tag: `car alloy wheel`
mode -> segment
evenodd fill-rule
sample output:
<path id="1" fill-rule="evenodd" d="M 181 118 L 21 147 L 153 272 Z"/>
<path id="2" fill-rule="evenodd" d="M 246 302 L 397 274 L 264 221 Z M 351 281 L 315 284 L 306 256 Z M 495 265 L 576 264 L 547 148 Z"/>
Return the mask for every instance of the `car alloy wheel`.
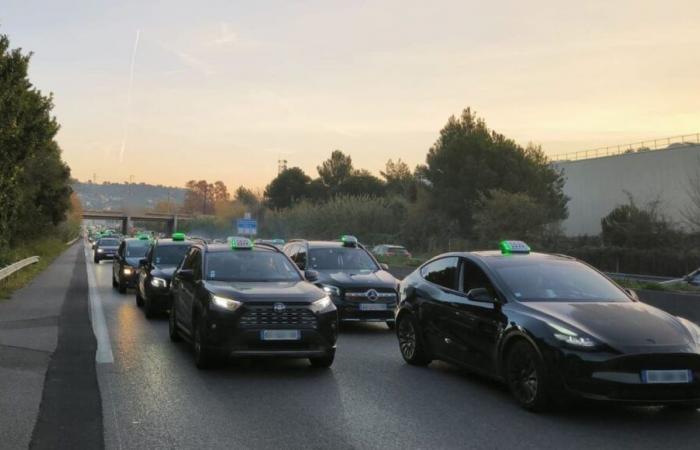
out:
<path id="1" fill-rule="evenodd" d="M 548 408 L 549 398 L 545 370 L 542 361 L 533 346 L 524 341 L 520 341 L 510 348 L 507 355 L 505 371 L 505 377 L 509 388 L 512 394 L 521 406 L 528 410 L 538 412 Z"/>
<path id="2" fill-rule="evenodd" d="M 414 357 L 416 348 L 416 336 L 414 327 L 410 318 L 406 318 L 402 320 L 401 319 L 398 330 L 398 338 L 401 352 L 406 360 L 410 360 Z"/>

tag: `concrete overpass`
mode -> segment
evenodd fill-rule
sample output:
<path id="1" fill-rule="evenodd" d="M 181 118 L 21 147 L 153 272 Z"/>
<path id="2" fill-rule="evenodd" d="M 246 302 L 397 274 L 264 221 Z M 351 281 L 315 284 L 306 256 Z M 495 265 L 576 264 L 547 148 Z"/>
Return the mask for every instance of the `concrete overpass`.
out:
<path id="1" fill-rule="evenodd" d="M 134 221 L 143 222 L 157 222 L 166 223 L 168 234 L 177 230 L 179 220 L 192 220 L 192 215 L 179 213 L 160 213 L 156 212 L 136 213 L 127 213 L 122 211 L 100 210 L 84 210 L 82 214 L 82 219 L 114 220 L 122 222 L 122 233 L 127 235 L 129 223 Z"/>

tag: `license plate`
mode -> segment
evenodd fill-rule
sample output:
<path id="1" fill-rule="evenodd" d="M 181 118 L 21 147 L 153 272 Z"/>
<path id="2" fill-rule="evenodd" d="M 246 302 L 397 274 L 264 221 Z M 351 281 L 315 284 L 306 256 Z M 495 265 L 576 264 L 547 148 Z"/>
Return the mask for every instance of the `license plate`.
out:
<path id="1" fill-rule="evenodd" d="M 261 330 L 260 336 L 261 340 L 266 341 L 291 340 L 301 340 L 301 334 L 299 330 Z"/>
<path id="2" fill-rule="evenodd" d="M 359 305 L 359 309 L 363 311 L 385 311 L 388 309 L 386 304 L 364 303 L 363 303 Z"/>
<path id="3" fill-rule="evenodd" d="M 644 370 L 642 373 L 642 382 L 646 384 L 684 384 L 692 382 L 692 374 L 690 370 Z"/>

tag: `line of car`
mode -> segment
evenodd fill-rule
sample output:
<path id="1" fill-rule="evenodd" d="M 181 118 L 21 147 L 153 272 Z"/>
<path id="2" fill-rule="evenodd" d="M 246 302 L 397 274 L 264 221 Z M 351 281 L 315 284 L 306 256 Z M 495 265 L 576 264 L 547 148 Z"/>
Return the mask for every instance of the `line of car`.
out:
<path id="1" fill-rule="evenodd" d="M 575 398 L 630 404 L 665 405 L 696 410 L 700 404 L 700 326 L 640 302 L 633 291 L 624 289 L 600 272 L 582 262 L 566 256 L 531 252 L 527 245 L 518 241 L 502 241 L 500 251 L 446 253 L 430 259 L 399 283 L 354 236 L 345 236 L 339 241 L 292 240 L 286 243 L 253 242 L 243 237 L 212 243 L 175 234 L 171 239 L 149 240 L 143 237 L 123 239 L 114 253 L 113 283 L 118 290 L 135 286 L 137 302 L 149 316 L 168 310 L 170 339 L 191 341 L 197 367 L 208 367 L 225 357 L 275 356 L 309 358 L 313 366 L 329 367 L 333 362 L 340 323 L 347 321 L 382 321 L 396 331 L 400 352 L 407 363 L 423 367 L 434 360 L 442 360 L 505 382 L 517 402 L 527 410 L 540 411 Z"/>

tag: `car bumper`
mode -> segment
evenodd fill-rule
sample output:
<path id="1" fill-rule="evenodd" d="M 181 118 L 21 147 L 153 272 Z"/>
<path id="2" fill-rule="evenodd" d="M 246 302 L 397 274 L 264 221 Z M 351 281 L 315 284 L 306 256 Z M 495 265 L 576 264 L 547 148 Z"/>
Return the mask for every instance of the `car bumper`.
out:
<path id="1" fill-rule="evenodd" d="M 395 320 L 396 305 L 394 301 L 388 302 L 366 302 L 363 304 L 373 304 L 371 305 L 381 304 L 386 305 L 384 310 L 363 310 L 361 306 L 364 302 L 350 302 L 333 299 L 334 303 L 338 309 L 339 319 L 342 322 L 391 322 Z"/>
<path id="2" fill-rule="evenodd" d="M 639 405 L 695 404 L 700 405 L 700 355 L 695 353 L 640 353 L 628 355 L 570 351 L 564 351 L 555 356 L 553 363 L 557 370 L 551 372 L 557 376 L 556 383 L 569 396 L 590 400 Z M 644 383 L 642 375 L 643 370 L 690 370 L 692 380 L 688 383 L 674 383 L 652 384 Z"/>
<path id="3" fill-rule="evenodd" d="M 244 326 L 239 323 L 240 313 L 231 315 L 226 313 L 210 313 L 207 318 L 207 325 L 206 342 L 209 347 L 218 351 L 224 355 L 234 357 L 270 357 L 293 358 L 309 358 L 325 356 L 335 351 L 337 336 L 337 312 L 331 312 L 317 315 L 317 320 L 315 326 L 303 326 L 292 324 L 286 325 L 272 324 L 268 325 L 262 324 Z M 262 330 L 294 330 L 300 331 L 300 340 L 268 341 L 262 339 Z"/>

